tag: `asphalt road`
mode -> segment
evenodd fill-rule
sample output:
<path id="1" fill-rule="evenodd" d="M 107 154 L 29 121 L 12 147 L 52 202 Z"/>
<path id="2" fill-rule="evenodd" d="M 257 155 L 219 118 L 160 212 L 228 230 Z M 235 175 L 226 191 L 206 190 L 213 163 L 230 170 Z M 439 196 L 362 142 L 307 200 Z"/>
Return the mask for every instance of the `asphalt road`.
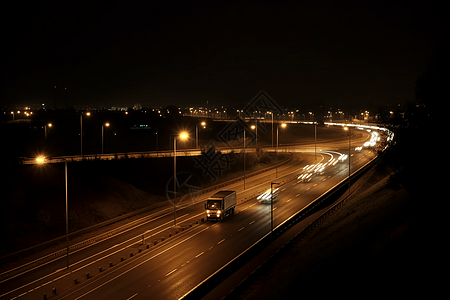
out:
<path id="1" fill-rule="evenodd" d="M 221 222 L 195 223 L 205 216 L 202 199 L 210 195 L 203 195 L 197 204 L 179 207 L 176 214 L 178 227 L 173 227 L 173 208 L 167 208 L 140 219 L 132 226 L 109 238 L 83 249 L 71 252 L 69 270 L 65 269 L 66 261 L 65 256 L 59 259 L 2 283 L 0 299 L 31 299 L 42 298 L 44 294 L 52 297 L 52 289 L 56 288 L 56 299 L 144 299 L 153 298 L 176 299 L 183 295 L 250 246 L 270 231 L 270 204 L 258 201 L 251 195 L 257 195 L 270 188 L 270 182 L 284 182 L 274 203 L 274 227 L 348 176 L 348 160 L 337 162 L 326 167 L 322 174 L 315 174 L 310 182 L 299 182 L 296 178 L 305 171 L 303 167 L 318 163 L 329 163 L 340 157 L 339 153 L 348 154 L 348 144 L 344 141 L 333 141 L 326 144 L 319 145 L 318 150 L 329 150 L 333 152 L 318 153 L 316 159 L 313 152 L 297 152 L 292 161 L 280 168 L 247 179 L 245 191 L 242 181 L 225 188 L 238 191 L 238 205 L 234 214 Z M 352 172 L 374 158 L 374 154 L 366 149 L 359 152 L 352 150 L 351 165 Z M 363 138 L 352 140 L 352 148 L 361 145 L 369 135 L 365 134 Z M 287 149 L 287 151 L 312 151 L 311 147 L 302 149 Z M 128 256 L 131 252 L 135 255 L 132 259 Z M 90 278 L 86 278 L 86 273 L 90 273 Z M 145 242 L 141 242 L 144 234 Z M 103 270 L 99 272 L 99 265 Z M 163 236 L 165 241 L 161 242 Z"/>

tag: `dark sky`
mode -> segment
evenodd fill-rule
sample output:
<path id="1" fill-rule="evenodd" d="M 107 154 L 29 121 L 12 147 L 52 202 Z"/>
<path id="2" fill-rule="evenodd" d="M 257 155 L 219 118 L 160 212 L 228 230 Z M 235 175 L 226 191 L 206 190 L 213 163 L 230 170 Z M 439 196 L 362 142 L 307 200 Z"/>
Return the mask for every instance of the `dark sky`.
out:
<path id="1" fill-rule="evenodd" d="M 52 108 L 56 99 L 58 107 L 78 105 L 130 106 L 136 103 L 146 106 L 187 105 L 220 104 L 245 105 L 262 89 L 281 105 L 291 107 L 325 105 L 335 107 L 351 105 L 402 103 L 414 99 L 414 83 L 425 67 L 432 50 L 448 31 L 443 21 L 446 10 L 430 2 L 406 1 L 223 1 L 198 2 L 186 1 L 113 1 L 94 4 L 90 1 L 39 1 L 33 4 L 14 4 L 2 12 L 2 48 L 6 51 L 2 66 L 1 105 L 30 105 L 44 103 Z M 66 95 L 62 94 L 64 86 L 68 88 Z"/>

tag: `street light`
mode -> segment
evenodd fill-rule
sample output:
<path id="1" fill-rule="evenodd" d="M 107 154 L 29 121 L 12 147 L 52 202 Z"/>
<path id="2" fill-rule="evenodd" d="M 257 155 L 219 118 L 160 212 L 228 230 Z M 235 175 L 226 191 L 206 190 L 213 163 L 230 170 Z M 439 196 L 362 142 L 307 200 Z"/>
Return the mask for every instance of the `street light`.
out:
<path id="1" fill-rule="evenodd" d="M 174 198 L 173 202 L 174 208 L 174 226 L 176 226 L 176 200 L 175 202 L 176 196 L 176 188 L 177 184 L 176 169 L 176 145 L 177 135 L 175 135 L 174 138 Z M 185 140 L 189 137 L 187 132 L 181 132 L 178 136 L 181 140 Z"/>
<path id="2" fill-rule="evenodd" d="M 67 160 L 63 159 L 65 164 L 65 206 L 66 214 L 65 212 L 66 220 L 66 268 L 69 269 L 69 238 L 68 219 L 68 197 L 67 170 Z M 41 156 L 40 156 L 36 158 L 36 162 L 39 164 L 43 164 L 47 162 L 46 161 L 45 157 Z"/>
<path id="3" fill-rule="evenodd" d="M 46 128 L 51 128 L 53 126 L 52 123 L 48 123 L 48 124 L 44 126 L 44 136 L 46 141 L 47 137 L 47 131 L 48 129 Z"/>
<path id="4" fill-rule="evenodd" d="M 278 129 L 281 125 L 282 128 L 286 128 L 287 124 L 286 126 L 286 123 L 283 123 L 277 126 L 277 145 L 276 149 L 277 165 L 278 163 L 278 153 L 279 141 L 278 137 L 279 137 Z M 276 179 L 277 177 L 277 166 L 276 168 Z"/>
<path id="5" fill-rule="evenodd" d="M 196 148 L 197 150 L 199 146 L 198 142 L 199 138 L 198 127 L 198 123 L 196 126 Z M 204 130 L 206 127 L 206 121 L 205 123 L 204 121 L 200 123 Z"/>
<path id="6" fill-rule="evenodd" d="M 243 143 L 244 141 L 243 149 L 244 151 L 243 152 L 244 172 L 244 189 L 245 191 L 245 187 L 246 173 L 246 168 L 245 153 L 245 147 L 246 135 L 246 131 L 244 127 L 244 139 Z"/>
<path id="7" fill-rule="evenodd" d="M 273 143 L 273 135 L 274 131 L 273 133 L 274 129 L 273 127 L 274 121 L 274 116 L 273 112 L 266 112 L 270 114 L 271 114 L 272 118 L 272 150 L 274 146 Z"/>
<path id="8" fill-rule="evenodd" d="M 108 123 L 104 123 L 106 124 L 102 124 L 102 154 L 104 154 L 104 128 L 105 126 L 108 127 L 111 125 Z"/>
<path id="9" fill-rule="evenodd" d="M 346 126 L 345 128 L 344 126 L 344 130 L 348 130 L 349 140 L 349 146 L 348 153 L 349 151 L 348 158 L 348 167 L 349 171 L 348 176 L 348 188 L 350 194 L 350 188 L 351 184 L 350 181 L 351 171 L 350 167 L 351 167 L 350 161 L 351 157 L 351 133 L 350 126 Z"/>
<path id="10" fill-rule="evenodd" d="M 81 112 L 80 117 L 80 131 L 81 129 L 80 138 L 80 143 L 81 153 L 81 157 L 83 154 L 83 127 L 82 122 L 83 112 Z M 90 116 L 90 112 L 86 112 L 86 116 Z"/>
<path id="11" fill-rule="evenodd" d="M 256 125 L 252 125 L 251 128 L 252 129 L 254 129 L 256 134 L 256 139 L 255 152 L 257 152 L 257 136 L 258 138 L 257 127 L 258 129 L 257 123 Z"/>

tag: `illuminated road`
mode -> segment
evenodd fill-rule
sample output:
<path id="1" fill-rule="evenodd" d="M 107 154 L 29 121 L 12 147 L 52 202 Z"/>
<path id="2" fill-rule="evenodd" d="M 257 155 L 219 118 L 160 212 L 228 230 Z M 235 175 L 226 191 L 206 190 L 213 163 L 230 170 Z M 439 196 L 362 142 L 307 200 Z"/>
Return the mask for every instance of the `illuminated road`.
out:
<path id="1" fill-rule="evenodd" d="M 329 143 L 330 152 L 318 153 L 316 162 L 313 152 L 296 153 L 294 159 L 283 167 L 278 168 L 276 179 L 274 170 L 247 179 L 245 192 L 242 182 L 226 187 L 226 189 L 236 190 L 238 194 L 238 204 L 235 215 L 217 223 L 209 222 L 192 227 L 143 252 L 132 259 L 127 259 L 99 275 L 98 270 L 95 276 L 78 284 L 73 284 L 73 278 L 81 278 L 89 270 L 98 269 L 97 265 L 105 264 L 119 254 L 130 251 L 129 246 L 141 242 L 143 231 L 153 239 L 173 229 L 173 211 L 166 209 L 151 215 L 144 221 L 125 232 L 87 248 L 70 254 L 71 272 L 62 270 L 46 276 L 53 270 L 64 269 L 66 259 L 62 258 L 46 266 L 8 281 L 8 286 L 18 286 L 10 289 L 14 292 L 6 293 L 1 289 L 2 299 L 11 299 L 21 294 L 21 299 L 30 299 L 41 298 L 44 293 L 50 295 L 52 286 L 62 286 L 62 291 L 57 294 L 60 299 L 98 299 L 102 298 L 127 299 L 146 299 L 151 298 L 177 299 L 224 265 L 270 231 L 270 205 L 254 199 L 244 202 L 242 200 L 257 192 L 261 193 L 270 187 L 270 182 L 288 182 L 280 188 L 278 197 L 274 204 L 274 226 L 278 224 L 348 176 L 348 160 L 334 161 L 348 153 L 348 144 L 344 141 Z M 177 225 L 186 227 L 204 216 L 203 202 L 177 210 Z M 355 151 L 351 158 L 352 172 L 375 157 L 369 150 Z M 308 183 L 295 179 L 305 172 L 305 165 L 310 167 L 315 163 L 329 164 L 322 172 L 316 172 Z M 355 139 L 354 148 L 365 141 Z M 321 150 L 328 150 L 321 144 Z M 58 282 L 68 282 L 62 285 Z"/>

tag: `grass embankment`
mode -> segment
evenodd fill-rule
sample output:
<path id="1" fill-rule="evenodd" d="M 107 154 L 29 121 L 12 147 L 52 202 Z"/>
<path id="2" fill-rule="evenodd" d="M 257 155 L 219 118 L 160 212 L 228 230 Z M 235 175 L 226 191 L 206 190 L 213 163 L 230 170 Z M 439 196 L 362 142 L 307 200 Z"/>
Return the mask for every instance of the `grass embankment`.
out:
<path id="1" fill-rule="evenodd" d="M 232 294 L 232 298 L 244 299 L 269 299 L 294 297 L 315 296 L 321 297 L 345 295 L 351 298 L 373 298 L 383 296 L 404 298 L 408 296 L 438 296 L 444 285 L 440 286 L 443 281 L 439 272 L 444 257 L 439 246 L 441 238 L 436 233 L 442 229 L 436 228 L 432 218 L 428 218 L 417 206 L 413 196 L 400 186 L 393 184 L 389 179 L 393 171 L 383 162 L 375 169 L 371 170 L 367 180 L 349 199 L 348 203 L 331 216 L 312 233 L 303 239 L 295 241 L 262 268 Z"/>

